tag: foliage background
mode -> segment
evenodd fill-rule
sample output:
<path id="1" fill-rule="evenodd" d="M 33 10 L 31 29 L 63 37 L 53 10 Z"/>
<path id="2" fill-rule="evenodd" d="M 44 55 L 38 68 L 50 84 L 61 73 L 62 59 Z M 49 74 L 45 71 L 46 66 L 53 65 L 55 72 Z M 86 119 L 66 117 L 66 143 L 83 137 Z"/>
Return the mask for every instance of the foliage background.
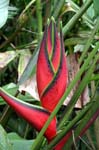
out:
<path id="1" fill-rule="evenodd" d="M 75 103 L 71 104 L 67 111 L 66 106 L 61 107 L 61 108 L 57 115 L 58 118 L 61 118 L 63 112 L 68 111 L 67 118 L 72 116 L 69 114 L 69 110 L 71 110 L 72 114 L 76 114 L 73 116 L 74 119 L 77 114 L 78 108 L 73 109 L 77 100 L 82 95 L 83 91 L 87 85 L 89 90 L 87 98 L 82 98 L 82 101 L 88 99 L 92 100 L 97 101 L 99 94 L 98 95 L 99 89 L 98 83 L 99 75 L 99 60 L 95 57 L 98 56 L 98 52 L 93 54 L 93 57 L 90 57 L 92 51 L 94 52 L 96 47 L 97 51 L 99 47 L 97 45 L 99 38 L 99 18 L 98 20 L 99 11 L 98 0 L 68 0 L 64 1 L 64 0 L 59 1 L 55 0 L 49 0 L 45 1 L 41 0 L 14 0 L 7 3 L 6 9 L 8 9 L 7 21 L 0 30 L 0 85 L 7 91 L 11 94 L 25 101 L 38 105 L 41 105 L 36 99 L 35 93 L 31 96 L 32 92 L 28 93 L 30 92 L 32 87 L 31 80 L 28 82 L 29 90 L 25 89 L 26 93 L 24 96 L 23 92 L 21 93 L 17 93 L 19 86 L 24 92 L 24 87 L 26 84 L 26 80 L 32 78 L 35 72 L 35 68 L 39 46 L 45 26 L 47 23 L 48 18 L 54 17 L 58 28 L 59 28 L 59 22 L 62 21 L 64 38 L 65 50 L 69 60 L 71 60 L 69 63 L 69 69 L 71 68 L 72 75 L 70 78 L 70 82 L 73 80 L 68 89 L 71 91 L 78 81 L 78 80 L 83 81 L 79 86 L 82 90 L 80 91 L 78 86 L 78 91 L 75 96 L 75 89 L 69 97 L 73 102 L 75 99 Z M 19 149 L 20 150 L 24 147 L 24 150 L 30 150 L 33 143 L 38 134 L 28 123 L 17 115 L 10 107 L 6 105 L 2 98 L 0 98 L 0 122 L 2 126 L 0 128 L 1 133 L 0 134 L 0 149 L 2 150 L 6 149 L 11 150 L 11 149 L 15 150 Z M 99 137 L 98 130 L 99 118 L 98 118 L 91 127 L 86 133 L 84 137 L 80 139 L 80 141 L 75 144 L 74 140 L 74 149 L 99 149 Z M 86 73 L 88 71 L 89 71 L 96 58 L 95 65 L 91 72 L 87 77 Z M 84 65 L 83 70 L 82 67 L 89 55 L 89 61 L 87 65 Z M 42 150 L 46 144 L 47 147 L 47 143 L 44 141 L 41 147 Z M 5 0 L 1 5 L 0 10 L 6 6 L 2 4 L 7 2 Z M 76 74 L 81 68 L 82 70 L 82 74 L 78 73 L 78 77 Z M 0 16 L 0 18 L 4 18 L 6 20 L 3 12 Z M 73 63 L 78 68 L 72 68 Z M 75 59 L 75 64 L 72 60 Z M 32 81 L 34 84 L 34 79 Z M 28 64 L 26 68 L 27 62 Z M 93 105 L 95 110 L 95 106 Z M 57 110 L 58 111 L 60 105 Z M 74 97 L 71 96 L 74 95 Z M 84 119 L 84 117 L 81 118 Z"/>

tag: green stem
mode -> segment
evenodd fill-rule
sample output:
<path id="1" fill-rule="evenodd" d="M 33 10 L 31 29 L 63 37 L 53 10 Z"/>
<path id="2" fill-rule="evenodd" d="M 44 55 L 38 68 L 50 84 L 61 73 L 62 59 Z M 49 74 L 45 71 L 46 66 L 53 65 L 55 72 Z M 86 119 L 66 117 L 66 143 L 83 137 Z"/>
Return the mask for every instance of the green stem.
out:
<path id="1" fill-rule="evenodd" d="M 42 11 L 41 4 L 41 0 L 36 0 L 36 9 L 37 19 L 38 33 L 38 41 L 41 37 L 42 31 Z"/>
<path id="2" fill-rule="evenodd" d="M 63 119 L 60 124 L 58 128 L 59 129 L 61 129 L 64 124 L 68 119 L 68 118 L 70 115 L 73 109 L 75 104 L 78 99 L 78 97 L 79 97 L 81 93 L 84 89 L 86 85 L 87 83 L 88 85 L 88 77 L 89 79 L 91 75 L 94 70 L 94 69 L 96 62 L 97 61 L 99 56 L 97 56 L 94 61 L 92 65 L 86 74 L 79 86 L 77 91 L 76 92 L 73 96 L 67 108 L 67 110 L 65 116 L 64 115 Z M 71 127 L 72 127 L 82 118 L 84 114 L 82 114 L 86 112 L 85 111 L 89 110 L 89 108 L 90 108 L 94 105 L 90 104 L 88 110 L 87 108 L 86 108 L 80 112 L 79 113 L 73 120 L 74 121 L 71 121 L 63 131 L 57 136 L 56 137 L 49 145 L 49 147 L 48 145 L 49 149 L 53 147 L 60 139 L 62 139 L 63 136 L 66 135 L 67 131 L 71 129 Z"/>
<path id="3" fill-rule="evenodd" d="M 85 134 L 89 142 L 88 146 L 90 143 L 90 147 L 92 147 L 91 150 L 96 150 L 94 142 L 92 138 L 90 130 L 88 129 Z"/>
<path id="4" fill-rule="evenodd" d="M 19 33 L 22 28 L 28 20 L 29 18 L 30 17 L 26 15 L 26 12 L 31 6 L 35 1 L 36 0 L 34 0 L 30 1 L 30 2 L 25 8 L 20 15 L 18 19 L 18 22 L 17 22 L 15 30 L 10 37 L 8 37 L 6 41 L 5 41 L 1 44 L 0 45 L 0 49 L 1 49 L 11 42 L 11 40 L 12 42 L 14 38 L 15 40 L 15 38 Z M 33 12 L 32 11 L 32 13 L 33 13 Z"/>
<path id="5" fill-rule="evenodd" d="M 84 21 L 87 25 L 89 27 L 92 29 L 93 29 L 94 23 L 88 16 L 89 15 L 85 14 L 81 17 L 85 20 Z M 72 8 L 77 12 L 79 9 L 80 11 L 80 7 L 75 3 L 71 0 L 67 0 L 67 2 L 70 2 Z"/>
<path id="6" fill-rule="evenodd" d="M 77 38 L 75 37 L 73 38 L 74 37 L 66 39 L 64 45 L 65 43 L 65 46 L 73 45 L 82 44 L 82 45 L 86 43 L 87 38 Z"/>
<path id="7" fill-rule="evenodd" d="M 92 0 L 87 0 L 86 2 L 81 8 L 72 18 L 66 25 L 65 27 L 64 25 L 63 32 L 64 36 L 71 30 L 79 18 L 82 16 L 92 3 L 94 1 Z"/>
<path id="8" fill-rule="evenodd" d="M 71 100 L 70 104 L 68 106 L 67 110 L 66 110 L 65 116 L 63 117 L 63 119 L 61 120 L 61 123 L 59 124 L 59 127 L 58 127 L 60 129 L 63 126 L 65 120 L 68 120 L 68 118 L 71 113 L 72 110 L 76 100 L 76 94 L 78 98 L 79 95 L 80 94 L 80 91 L 79 91 L 79 93 L 77 94 L 77 91 L 72 98 L 72 99 L 75 99 L 75 101 L 73 100 L 73 103 L 72 100 Z M 89 61 L 88 61 L 88 59 L 84 62 L 83 66 L 81 68 L 77 74 L 75 78 L 76 79 L 78 77 L 78 78 L 81 78 L 79 76 L 80 75 L 80 72 L 82 74 L 84 70 L 86 68 L 86 66 Z M 98 47 L 91 52 L 91 54 L 90 54 L 91 57 L 91 54 L 93 55 L 92 53 L 93 53 L 93 51 L 95 52 L 96 51 L 98 50 Z M 82 88 L 82 86 L 81 87 L 79 87 L 79 90 L 82 90 L 80 88 Z M 75 80 L 71 81 L 74 82 Z M 74 85 L 77 83 L 75 82 Z M 99 46 L 99 45 L 96 45 Z M 87 80 L 88 80 L 88 77 Z M 71 85 L 72 83 L 70 84 Z M 91 59 L 92 60 L 92 58 Z M 98 44 L 99 44 L 99 43 Z M 97 50 L 96 49 L 97 49 Z M 89 81 L 88 82 L 89 82 Z M 81 84 L 80 84 L 81 85 Z M 70 87 L 70 86 L 69 86 Z M 68 90 L 68 89 L 67 89 Z M 71 104 L 72 103 L 72 104 Z"/>
<path id="9" fill-rule="evenodd" d="M 94 103 L 90 103 L 89 105 L 79 112 L 77 116 L 71 121 L 69 123 L 66 127 L 66 128 L 62 130 L 63 131 L 59 133 L 56 138 L 54 138 L 52 142 L 49 144 L 47 148 L 50 149 L 60 140 L 62 139 L 64 135 L 66 135 L 67 132 L 77 124 L 77 122 L 81 120 L 81 119 L 87 112 L 91 107 L 93 104 Z"/>
<path id="10" fill-rule="evenodd" d="M 28 4 L 28 6 L 27 4 L 24 10 L 23 10 L 20 16 L 24 14 L 31 6 L 32 4 L 33 6 L 33 3 L 37 0 L 31 0 Z"/>
<path id="11" fill-rule="evenodd" d="M 44 25 L 45 25 L 48 19 L 49 17 L 50 19 L 51 13 L 51 2 L 52 1 L 48 0 L 46 4 L 45 10 L 45 14 L 44 21 L 45 19 Z"/>
<path id="12" fill-rule="evenodd" d="M 13 111 L 11 107 L 8 105 L 5 107 L 5 109 L 0 119 L 0 125 L 1 123 L 3 127 L 5 127 Z"/>
<path id="13" fill-rule="evenodd" d="M 99 101 L 99 94 L 95 99 L 94 103 L 94 107 L 92 106 L 90 110 L 89 108 L 89 110 L 83 118 L 75 130 L 74 135 L 76 140 L 77 138 L 80 134 L 83 135 L 87 129 L 87 127 L 88 129 L 95 120 L 99 114 L 99 107 L 98 102 L 99 104 L 98 99 Z M 72 138 L 71 136 L 68 141 L 68 143 L 66 143 L 65 147 L 64 145 L 64 150 L 68 149 L 68 145 L 69 146 L 73 143 Z"/>
<path id="14" fill-rule="evenodd" d="M 1 124 L 5 127 L 10 117 L 13 112 L 13 110 L 8 104 L 5 108 L 5 109 L 0 119 L 0 124 Z M 17 97 L 19 93 L 19 92 L 18 90 L 15 94 L 15 97 Z"/>
<path id="15" fill-rule="evenodd" d="M 26 139 L 30 126 L 27 122 L 27 124 L 24 132 L 24 139 Z"/>
<path id="16" fill-rule="evenodd" d="M 75 78 L 70 84 L 63 96 L 60 100 L 53 112 L 51 114 L 49 118 L 46 122 L 44 126 L 38 135 L 36 141 L 35 139 L 35 143 L 33 143 L 32 148 L 32 150 L 35 150 L 37 145 L 38 145 L 38 144 L 47 128 L 51 121 L 57 113 L 59 110 L 64 101 L 74 86 L 80 78 L 83 72 L 85 71 L 86 67 L 88 67 L 89 62 L 90 62 L 95 55 L 95 54 L 97 51 L 99 47 L 99 43 L 98 42 L 95 48 L 94 48 L 90 54 L 81 68 L 77 74 Z"/>
<path id="17" fill-rule="evenodd" d="M 58 5 L 57 2 L 54 8 L 54 13 L 53 11 L 52 16 L 56 19 L 58 17 L 59 13 L 65 2 L 65 0 L 62 0 L 58 1 Z"/>
<path id="18" fill-rule="evenodd" d="M 87 42 L 85 46 L 84 47 L 83 52 L 79 60 L 80 65 L 84 59 L 85 56 L 94 38 L 94 36 L 97 31 L 98 29 L 99 31 L 99 18 L 98 18 L 95 26 L 90 36 L 90 37 Z"/>
<path id="19" fill-rule="evenodd" d="M 96 81 L 94 80 L 99 81 L 99 74 L 96 74 L 92 76 L 90 80 L 91 81 Z"/>
<path id="20" fill-rule="evenodd" d="M 94 124 L 94 128 L 96 140 L 96 146 L 98 150 L 99 148 L 99 117 L 98 117 L 95 122 Z"/>

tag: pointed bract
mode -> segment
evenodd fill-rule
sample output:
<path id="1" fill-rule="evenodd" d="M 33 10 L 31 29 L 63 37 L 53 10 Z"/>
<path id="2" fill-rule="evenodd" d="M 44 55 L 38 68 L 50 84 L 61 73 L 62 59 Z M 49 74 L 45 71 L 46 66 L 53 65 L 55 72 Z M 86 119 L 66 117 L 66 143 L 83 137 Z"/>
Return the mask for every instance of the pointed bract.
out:
<path id="1" fill-rule="evenodd" d="M 11 96 L 5 92 L 5 91 L 0 88 L 0 95 L 14 110 L 21 116 L 26 120 L 34 127 L 35 127 L 36 130 L 39 131 L 42 129 L 45 123 L 49 117 L 50 116 L 50 112 L 40 107 L 35 106 L 22 101 L 12 96 Z M 54 136 L 55 138 L 56 134 L 56 118 L 54 118 L 50 124 L 47 130 L 46 129 L 45 135 L 48 140 L 49 141 L 53 139 Z"/>
<path id="2" fill-rule="evenodd" d="M 53 110 L 58 103 L 60 99 L 63 95 L 67 86 L 68 75 L 66 61 L 65 53 L 64 48 L 63 41 L 62 32 L 61 32 L 59 37 L 56 27 L 55 22 L 52 20 L 49 26 L 47 26 L 41 43 L 38 59 L 37 64 L 37 83 L 38 91 L 40 98 L 42 106 L 50 111 L 54 111 Z"/>

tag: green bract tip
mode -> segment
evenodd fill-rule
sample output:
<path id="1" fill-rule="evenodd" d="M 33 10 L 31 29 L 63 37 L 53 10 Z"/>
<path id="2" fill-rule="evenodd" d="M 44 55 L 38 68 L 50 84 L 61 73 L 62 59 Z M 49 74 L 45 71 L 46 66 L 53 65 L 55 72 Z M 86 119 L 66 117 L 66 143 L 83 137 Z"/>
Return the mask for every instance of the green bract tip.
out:
<path id="1" fill-rule="evenodd" d="M 51 17 L 51 21 L 55 23 L 55 20 L 53 16 Z"/>
<path id="2" fill-rule="evenodd" d="M 48 17 L 47 21 L 47 25 L 51 24 L 50 23 L 50 19 Z"/>
<path id="3" fill-rule="evenodd" d="M 62 30 L 62 21 L 60 21 L 60 30 Z"/>

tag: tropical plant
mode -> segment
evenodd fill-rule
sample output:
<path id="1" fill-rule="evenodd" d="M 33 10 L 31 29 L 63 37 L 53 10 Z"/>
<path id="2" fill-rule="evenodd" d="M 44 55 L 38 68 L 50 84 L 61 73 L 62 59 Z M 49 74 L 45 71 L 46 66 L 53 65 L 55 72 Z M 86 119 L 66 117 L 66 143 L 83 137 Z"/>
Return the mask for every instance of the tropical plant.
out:
<path id="1" fill-rule="evenodd" d="M 15 0 L 17 1 L 10 1 L 10 10 L 6 7 L 10 14 L 7 20 L 7 14 L 5 18 L 3 12 L 1 16 L 2 16 L 3 23 L 0 22 L 0 27 L 2 27 L 0 31 L 0 51 L 1 49 L 0 56 L 0 124 L 1 122 L 0 131 L 0 150 L 22 150 L 22 148 L 25 150 L 47 150 L 51 149 L 55 150 L 78 149 L 99 149 L 99 142 L 98 125 L 99 107 L 98 103 L 99 95 L 99 77 L 98 73 L 99 61 L 99 51 L 98 53 L 99 45 L 98 38 L 99 28 L 99 17 L 98 19 L 99 11 L 98 0 L 85 0 L 81 1 L 75 0 L 74 1 L 68 0 L 55 1 L 27 0 L 22 1 Z M 4 2 L 0 2 L 3 6 Z M 4 24 L 6 20 L 7 21 L 5 25 Z M 9 104 L 7 106 L 5 102 Z"/>

